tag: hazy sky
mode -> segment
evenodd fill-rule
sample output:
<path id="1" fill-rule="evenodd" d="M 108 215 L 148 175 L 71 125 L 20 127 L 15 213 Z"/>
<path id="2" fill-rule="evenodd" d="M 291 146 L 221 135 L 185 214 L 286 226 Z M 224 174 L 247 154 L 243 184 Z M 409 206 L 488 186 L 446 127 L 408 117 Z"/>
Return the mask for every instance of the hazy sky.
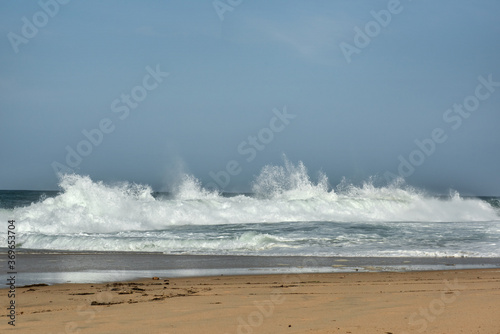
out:
<path id="1" fill-rule="evenodd" d="M 308 1 L 231 0 L 167 1 L 0 1 L 0 189 L 57 189 L 56 170 L 71 169 L 94 180 L 139 182 L 151 185 L 156 190 L 165 190 L 183 171 L 194 175 L 205 184 L 218 183 L 228 191 L 244 191 L 265 164 L 282 164 L 282 153 L 292 162 L 303 161 L 313 178 L 322 169 L 334 187 L 344 177 L 357 183 L 374 176 L 384 179 L 403 175 L 409 184 L 441 192 L 456 189 L 465 194 L 500 195 L 500 1 L 414 1 Z"/>

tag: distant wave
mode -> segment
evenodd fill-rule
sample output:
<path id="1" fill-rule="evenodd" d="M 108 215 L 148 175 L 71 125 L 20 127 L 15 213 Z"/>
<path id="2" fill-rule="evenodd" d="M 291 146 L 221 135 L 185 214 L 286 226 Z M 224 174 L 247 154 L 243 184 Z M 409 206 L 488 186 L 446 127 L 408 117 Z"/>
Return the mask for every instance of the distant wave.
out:
<path id="1" fill-rule="evenodd" d="M 172 198 L 155 198 L 150 186 L 124 182 L 117 185 L 109 185 L 91 180 L 89 176 L 63 175 L 60 184 L 62 192 L 58 195 L 24 207 L 14 209 L 13 215 L 23 222 L 18 229 L 23 232 L 37 232 L 46 234 L 63 233 L 104 233 L 126 231 L 160 230 L 173 225 L 206 225 L 320 221 L 333 222 L 446 222 L 487 221 L 500 219 L 496 209 L 486 201 L 474 198 L 462 198 L 457 192 L 448 198 L 432 197 L 410 187 L 398 184 L 378 188 L 368 181 L 359 187 L 344 182 L 338 186 L 336 192 L 329 187 L 327 177 L 321 174 L 317 182 L 312 182 L 305 167 L 300 161 L 296 166 L 286 160 L 284 166 L 265 166 L 253 183 L 254 195 L 240 195 L 232 197 L 225 197 L 216 192 L 204 189 L 199 181 L 193 175 L 184 175 Z"/>
<path id="2" fill-rule="evenodd" d="M 379 187 L 368 181 L 358 187 L 344 180 L 333 190 L 325 174 L 319 174 L 317 181 L 312 181 L 303 162 L 294 164 L 286 160 L 282 166 L 266 165 L 252 183 L 253 194 L 228 196 L 203 188 L 201 182 L 192 175 L 183 175 L 170 196 L 155 196 L 150 186 L 125 182 L 111 185 L 76 174 L 62 176 L 60 183 L 61 192 L 51 197 L 43 197 L 29 205 L 10 209 L 0 209 L 0 220 L 16 219 L 19 247 L 35 249 L 124 251 L 157 251 L 169 253 L 293 255 L 384 256 L 500 256 L 497 244 L 500 224 L 498 199 L 463 198 L 456 192 L 445 198 L 430 196 L 401 182 Z"/>

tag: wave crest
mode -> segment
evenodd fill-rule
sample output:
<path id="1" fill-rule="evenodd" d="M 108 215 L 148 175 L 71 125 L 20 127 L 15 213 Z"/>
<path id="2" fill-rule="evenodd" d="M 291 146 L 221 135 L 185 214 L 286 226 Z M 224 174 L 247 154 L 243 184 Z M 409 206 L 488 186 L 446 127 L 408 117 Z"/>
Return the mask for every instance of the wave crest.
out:
<path id="1" fill-rule="evenodd" d="M 462 198 L 457 192 L 446 198 L 431 197 L 410 187 L 399 184 L 376 188 L 370 180 L 358 187 L 343 180 L 336 188 L 336 193 L 332 190 L 325 175 L 320 174 L 317 182 L 312 181 L 303 163 L 293 164 L 285 160 L 284 166 L 265 166 L 253 184 L 254 196 L 242 195 L 228 197 L 203 188 L 200 181 L 191 175 L 184 175 L 173 197 L 154 197 L 150 186 L 130 183 L 123 183 L 111 185 L 93 181 L 88 176 L 70 175 L 63 176 L 60 184 L 62 192 L 55 197 L 43 199 L 36 203 L 7 212 L 0 210 L 0 220 L 15 216 L 19 223 L 19 231 L 47 234 L 110 233 L 125 231 L 143 231 L 162 230 L 177 225 L 228 225 L 292 222 L 298 223 L 316 221 L 333 223 L 352 222 L 463 222 L 493 221 L 499 219 L 498 210 L 486 201 L 474 198 Z"/>
<path id="2" fill-rule="evenodd" d="M 179 185 L 174 189 L 175 198 L 181 200 L 195 200 L 210 199 L 214 199 L 219 197 L 219 192 L 215 190 L 211 191 L 207 190 L 202 187 L 202 183 L 195 177 L 184 173 L 181 177 L 181 181 Z"/>
<path id="3" fill-rule="evenodd" d="M 324 173 L 319 173 L 318 182 L 314 183 L 310 178 L 307 169 L 301 160 L 296 166 L 285 158 L 284 166 L 266 165 L 256 179 L 252 185 L 252 189 L 256 196 L 263 198 L 306 199 L 316 197 L 335 196 L 333 190 L 330 190 L 328 179 Z"/>

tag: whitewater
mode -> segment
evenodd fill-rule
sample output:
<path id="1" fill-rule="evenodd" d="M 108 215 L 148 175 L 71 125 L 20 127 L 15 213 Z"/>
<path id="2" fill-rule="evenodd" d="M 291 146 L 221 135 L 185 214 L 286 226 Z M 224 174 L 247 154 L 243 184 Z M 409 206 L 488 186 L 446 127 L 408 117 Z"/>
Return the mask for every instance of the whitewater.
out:
<path id="1" fill-rule="evenodd" d="M 303 163 L 293 164 L 286 160 L 283 166 L 265 166 L 252 184 L 252 194 L 224 194 L 203 188 L 201 182 L 192 175 L 183 175 L 172 193 L 154 193 L 150 186 L 131 183 L 108 184 L 75 174 L 61 176 L 60 185 L 61 191 L 53 193 L 46 192 L 28 204 L 14 199 L 24 195 L 19 192 L 2 192 L 0 199 L 0 219 L 5 221 L 16 219 L 18 249 L 70 251 L 105 251 L 158 252 L 169 254 L 289 256 L 396 257 L 500 257 L 500 211 L 498 198 L 465 198 L 452 191 L 447 197 L 429 195 L 424 191 L 406 185 L 401 180 L 385 186 L 375 186 L 370 180 L 357 187 L 344 180 L 333 189 L 325 175 L 321 174 L 313 181 Z M 6 236 L 0 236 L 0 243 L 6 244 Z"/>

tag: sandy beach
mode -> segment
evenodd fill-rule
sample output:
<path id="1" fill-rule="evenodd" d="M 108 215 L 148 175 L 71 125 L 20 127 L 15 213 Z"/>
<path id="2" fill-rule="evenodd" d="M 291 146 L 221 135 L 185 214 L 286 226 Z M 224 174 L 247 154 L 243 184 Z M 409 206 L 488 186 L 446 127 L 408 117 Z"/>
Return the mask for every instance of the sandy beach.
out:
<path id="1" fill-rule="evenodd" d="M 15 327 L 8 324 L 8 289 L 3 289 L 0 299 L 3 309 L 0 327 L 2 332 L 33 333 L 231 333 L 500 333 L 500 269 L 475 269 L 442 271 L 311 274 L 226 276 L 182 278 L 159 277 L 123 282 L 92 284 L 68 284 L 16 287 L 16 308 Z"/>

